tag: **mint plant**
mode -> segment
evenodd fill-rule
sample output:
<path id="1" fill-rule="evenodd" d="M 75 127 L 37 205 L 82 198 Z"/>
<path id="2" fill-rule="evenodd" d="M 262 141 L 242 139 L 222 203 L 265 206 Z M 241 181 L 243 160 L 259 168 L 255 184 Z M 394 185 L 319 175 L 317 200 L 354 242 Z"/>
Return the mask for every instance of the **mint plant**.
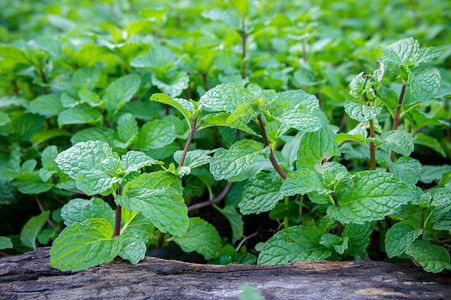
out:
<path id="1" fill-rule="evenodd" d="M 372 259 L 395 262 L 412 260 L 431 273 L 450 268 L 449 241 L 450 158 L 449 61 L 446 3 L 437 11 L 433 2 L 423 4 L 420 9 L 399 2 L 392 6 L 361 0 L 357 3 L 275 1 L 234 1 L 205 4 L 190 2 L 178 5 L 157 1 L 150 7 L 139 1 L 116 3 L 30 3 L 23 7 L 14 3 L 1 10 L 0 81 L 0 214 L 6 222 L 0 230 L 0 256 L 20 253 L 51 244 L 51 264 L 59 269 L 76 271 L 106 262 L 118 256 L 135 264 L 144 258 L 146 251 L 176 243 L 185 252 L 197 251 L 210 263 L 275 264 L 307 260 L 329 259 L 333 260 Z"/>

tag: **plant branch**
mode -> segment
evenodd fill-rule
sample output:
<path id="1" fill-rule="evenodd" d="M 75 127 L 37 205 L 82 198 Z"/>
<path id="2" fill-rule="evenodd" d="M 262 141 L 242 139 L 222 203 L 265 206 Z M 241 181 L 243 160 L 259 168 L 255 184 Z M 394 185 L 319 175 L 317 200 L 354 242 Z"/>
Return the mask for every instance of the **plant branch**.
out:
<path id="1" fill-rule="evenodd" d="M 209 90 L 210 90 L 209 82 L 208 81 L 207 77 L 207 73 L 203 72 L 201 74 L 203 80 L 206 87 L 207 92 Z"/>
<path id="2" fill-rule="evenodd" d="M 44 85 L 45 85 L 47 85 L 47 81 L 43 68 L 41 68 L 43 67 L 39 68 L 39 71 L 41 79 Z M 48 94 L 48 88 L 45 86 L 43 88 L 43 90 L 44 94 Z"/>
<path id="3" fill-rule="evenodd" d="M 370 142 L 370 169 L 372 170 L 376 170 L 376 165 L 375 148 L 375 144 L 374 142 Z M 370 131 L 370 137 L 373 138 L 375 137 L 374 124 L 374 122 L 372 118 L 370 121 L 369 119 Z"/>
<path id="4" fill-rule="evenodd" d="M 269 158 L 271 162 L 271 163 L 278 174 L 285 180 L 288 176 L 287 175 L 282 169 L 276 160 L 273 153 L 272 149 L 270 147 L 270 153 Z M 259 114 L 258 119 L 259 124 L 261 131 L 261 132 L 265 147 L 269 147 L 269 142 L 266 131 L 264 122 L 263 121 L 260 114 Z"/>
<path id="5" fill-rule="evenodd" d="M 115 216 L 115 223 L 113 237 L 119 236 L 121 231 L 121 215 L 122 209 L 121 205 L 117 205 L 116 207 Z M 122 193 L 122 188 L 123 187 L 119 186 L 117 195 L 121 195 Z"/>
<path id="6" fill-rule="evenodd" d="M 227 194 L 232 186 L 233 183 L 229 182 L 228 181 L 225 187 L 221 193 L 216 197 L 210 200 L 203 202 L 195 204 L 188 206 L 188 211 L 192 211 L 193 210 L 205 207 L 215 204 L 223 199 Z"/>
<path id="7" fill-rule="evenodd" d="M 189 136 L 184 148 L 181 159 L 180 158 L 179 166 L 183 166 L 184 161 L 186 157 L 189 147 L 192 141 L 194 135 L 196 131 L 197 115 L 194 119 L 192 125 L 191 123 L 191 128 Z"/>
<path id="8" fill-rule="evenodd" d="M 13 78 L 12 82 L 14 94 L 17 96 L 21 96 L 20 95 L 17 83 L 17 80 L 14 76 L 14 80 Z"/>
<path id="9" fill-rule="evenodd" d="M 402 86 L 398 101 L 398 105 L 395 112 L 395 116 L 394 117 L 392 130 L 397 130 L 399 124 L 400 118 L 400 113 L 404 96 L 406 88 L 406 83 L 403 79 Z M 390 158 L 392 162 L 394 162 L 396 153 L 392 150 L 390 153 Z M 389 168 L 388 165 L 386 171 L 389 172 Z"/>
<path id="10" fill-rule="evenodd" d="M 254 237 L 259 233 L 257 232 L 256 232 L 252 234 L 243 238 L 238 245 L 235 250 L 237 252 L 239 251 L 242 246 L 243 246 L 246 241 Z"/>

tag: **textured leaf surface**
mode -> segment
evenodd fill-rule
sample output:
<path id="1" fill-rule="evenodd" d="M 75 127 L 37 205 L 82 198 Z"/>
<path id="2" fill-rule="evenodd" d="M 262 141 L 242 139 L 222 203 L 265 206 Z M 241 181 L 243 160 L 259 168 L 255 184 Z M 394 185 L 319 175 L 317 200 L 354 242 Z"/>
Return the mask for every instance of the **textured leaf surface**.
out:
<path id="1" fill-rule="evenodd" d="M 238 175 L 250 167 L 257 158 L 265 152 L 260 145 L 260 144 L 252 140 L 243 140 L 234 144 L 227 150 L 222 148 L 217 151 L 210 163 L 210 171 L 214 178 L 217 180 L 227 179 Z"/>
<path id="2" fill-rule="evenodd" d="M 50 262 L 51 266 L 59 269 L 63 271 L 77 271 L 91 267 L 106 262 L 110 261 L 116 257 L 120 250 L 120 241 L 118 238 L 112 239 L 113 227 L 106 219 L 95 218 L 86 220 L 81 223 L 74 223 L 64 229 L 53 243 L 50 253 L 51 257 Z"/>
<path id="3" fill-rule="evenodd" d="M 369 120 L 374 119 L 379 113 L 382 109 L 383 108 L 371 107 L 366 105 L 359 102 L 349 101 L 347 101 L 344 106 L 345 110 L 349 116 L 353 119 L 361 122 L 365 122 Z"/>
<path id="4" fill-rule="evenodd" d="M 409 255 L 424 268 L 425 271 L 430 272 L 436 273 L 440 272 L 444 269 L 451 270 L 450 259 L 450 255 L 447 250 L 443 247 L 436 245 L 429 244 L 430 242 L 422 240 L 417 240 L 411 244 L 408 248 L 406 252 Z"/>
<path id="5" fill-rule="evenodd" d="M 173 99 L 167 95 L 163 94 L 154 94 L 150 97 L 150 101 L 155 101 L 161 103 L 170 105 L 174 107 L 180 112 L 184 115 L 185 119 L 189 122 L 187 123 L 190 124 L 193 118 L 194 111 L 194 107 L 192 103 L 189 101 L 184 99 L 178 98 Z"/>
<path id="6" fill-rule="evenodd" d="M 409 203 L 415 199 L 415 194 L 411 187 L 403 183 L 391 174 L 383 172 L 371 171 L 364 171 L 355 174 L 353 179 L 354 185 L 349 192 L 337 201 L 340 207 L 333 206 L 329 207 L 327 213 L 339 221 L 346 224 L 351 223 L 362 224 L 368 221 L 381 220 L 386 216 L 393 213 L 400 205 Z"/>
<path id="7" fill-rule="evenodd" d="M 20 235 L 20 239 L 23 245 L 36 250 L 36 240 L 37 236 L 44 226 L 46 222 L 50 216 L 50 211 L 45 211 L 37 216 L 35 216 L 29 219 L 22 229 Z"/>
<path id="8" fill-rule="evenodd" d="M 294 128 L 301 131 L 308 132 L 312 132 L 316 131 L 321 128 L 322 124 L 319 118 L 313 114 L 311 110 L 303 108 L 297 107 L 291 107 L 284 110 L 281 114 L 276 116 L 277 120 L 278 120 L 285 125 L 289 127 Z"/>
<path id="9" fill-rule="evenodd" d="M 196 251 L 205 257 L 206 260 L 215 258 L 219 256 L 219 251 L 221 247 L 221 239 L 219 235 L 214 226 L 200 218 L 196 217 L 194 218 L 190 218 L 188 228 L 185 234 L 181 236 L 175 238 L 174 241 L 181 247 L 183 251 L 188 252 Z"/>
<path id="10" fill-rule="evenodd" d="M 139 151 L 129 151 L 129 152 L 121 157 L 122 165 L 126 173 L 137 171 L 143 167 L 145 166 L 149 166 L 153 165 L 157 163 L 158 162 L 144 153 Z"/>
<path id="11" fill-rule="evenodd" d="M 136 143 L 139 150 L 145 150 L 156 149 L 164 147 L 170 144 L 174 141 L 176 137 L 175 126 L 171 123 L 166 120 L 155 120 L 148 123 L 141 127 L 138 137 L 138 141 Z"/>
<path id="12" fill-rule="evenodd" d="M 370 236 L 372 232 L 371 223 L 368 222 L 363 224 L 350 224 L 346 225 L 344 231 L 343 229 L 342 238 L 348 237 L 349 239 L 348 243 L 348 247 L 344 255 L 355 256 L 360 254 L 366 250 L 370 243 Z"/>
<path id="13" fill-rule="evenodd" d="M 411 97 L 417 101 L 424 102 L 431 99 L 436 93 L 440 86 L 440 82 L 441 78 L 440 73 L 437 69 L 433 68 L 427 68 L 420 73 L 415 75 L 411 81 L 409 81 Z"/>
<path id="14" fill-rule="evenodd" d="M 283 180 L 275 173 L 259 173 L 253 178 L 247 181 L 244 187 L 242 199 L 239 204 L 240 212 L 245 215 L 248 214 L 256 214 L 273 209 L 279 200 L 283 199 L 283 194 L 279 191 Z"/>
<path id="15" fill-rule="evenodd" d="M 318 228 L 309 226 L 293 226 L 285 230 L 280 231 L 267 241 L 258 258 L 258 264 L 268 264 L 272 265 L 277 264 L 284 264 L 296 261 L 306 261 L 327 259 L 331 254 L 331 250 L 326 248 L 320 244 L 321 237 L 324 233 L 324 231 Z"/>
<path id="16" fill-rule="evenodd" d="M 306 133 L 302 138 L 298 152 L 297 168 L 299 169 L 304 167 L 313 166 L 317 163 L 316 162 L 331 158 L 331 157 L 340 153 L 337 143 L 335 139 L 335 135 L 331 129 L 327 127 L 321 127 L 318 131 Z"/>
<path id="17" fill-rule="evenodd" d="M 185 72 L 177 72 L 174 74 L 170 74 L 170 78 L 166 81 L 158 79 L 156 76 L 152 76 L 152 83 L 165 93 L 172 97 L 177 97 L 182 93 L 184 89 L 188 88 L 189 82 L 189 75 Z"/>
<path id="18" fill-rule="evenodd" d="M 130 231 L 120 235 L 120 241 L 122 246 L 118 254 L 121 258 L 128 260 L 133 264 L 137 264 L 140 261 L 144 259 L 147 248 L 144 242 L 137 236 Z"/>
<path id="19" fill-rule="evenodd" d="M 242 86 L 238 84 L 230 83 L 232 84 L 223 84 L 219 85 L 212 89 L 211 89 L 200 98 L 200 102 L 203 108 L 213 111 L 224 111 L 232 113 L 237 107 L 243 104 L 251 104 L 254 100 L 253 95 Z"/>
<path id="20" fill-rule="evenodd" d="M 33 113 L 37 113 L 47 117 L 58 115 L 60 112 L 64 110 L 63 106 L 62 106 L 60 98 L 60 94 L 51 94 L 45 95 L 39 97 L 32 101 L 28 107 L 28 111 Z"/>
<path id="21" fill-rule="evenodd" d="M 103 218 L 107 220 L 113 227 L 115 219 L 115 214 L 112 208 L 104 201 L 100 199 L 96 198 L 92 198 L 89 200 L 78 198 L 72 200 L 61 208 L 61 217 L 63 218 L 65 226 L 68 226 L 74 223 L 81 223 L 87 219 L 94 218 Z"/>
<path id="22" fill-rule="evenodd" d="M 184 165 L 185 166 L 192 168 L 194 168 L 210 163 L 210 162 L 212 158 L 209 154 L 211 154 L 215 152 L 215 150 L 206 150 L 198 149 L 196 150 L 188 151 L 185 158 Z M 176 151 L 174 154 L 174 160 L 178 163 L 180 162 L 183 152 L 184 151 Z"/>
<path id="23" fill-rule="evenodd" d="M 119 118 L 117 124 L 117 136 L 119 140 L 122 143 L 118 143 L 117 142 L 118 146 L 123 146 L 120 148 L 126 148 L 132 141 L 137 135 L 139 131 L 139 128 L 134 116 L 129 113 L 126 113 Z"/>
<path id="24" fill-rule="evenodd" d="M 397 177 L 403 182 L 407 184 L 411 184 L 415 185 L 417 183 L 421 176 L 422 171 L 422 167 L 421 163 L 417 160 L 409 157 L 404 156 L 396 160 L 395 163 L 389 161 L 388 164 L 391 173 L 392 173 Z"/>
<path id="25" fill-rule="evenodd" d="M 395 224 L 387 231 L 385 238 L 385 247 L 388 257 L 391 258 L 403 254 L 406 250 L 416 238 L 420 236 L 422 232 L 413 221 L 406 220 Z"/>
<path id="26" fill-rule="evenodd" d="M 326 186 L 320 173 L 318 173 L 315 169 L 311 168 L 304 168 L 295 171 L 289 174 L 287 179 L 285 179 L 281 187 L 280 191 L 284 196 L 303 195 L 311 192 L 315 192 L 319 194 L 328 194 L 332 191 Z"/>
<path id="27" fill-rule="evenodd" d="M 392 130 L 383 133 L 379 138 L 383 145 L 389 149 L 401 154 L 405 156 L 409 156 L 413 152 L 414 148 L 414 143 L 413 138 L 411 134 L 405 131 L 397 130 Z"/>

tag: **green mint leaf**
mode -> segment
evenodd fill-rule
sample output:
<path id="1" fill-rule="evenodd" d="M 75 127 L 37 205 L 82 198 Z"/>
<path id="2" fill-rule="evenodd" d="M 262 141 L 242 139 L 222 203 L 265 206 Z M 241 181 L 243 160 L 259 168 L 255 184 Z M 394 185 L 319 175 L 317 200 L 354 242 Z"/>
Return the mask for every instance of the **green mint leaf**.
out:
<path id="1" fill-rule="evenodd" d="M 346 101 L 346 102 L 344 107 L 347 114 L 353 119 L 362 122 L 367 122 L 367 121 L 375 118 L 379 114 L 382 109 L 383 108 L 377 107 L 371 107 L 366 105 L 359 102 L 350 101 Z"/>
<path id="2" fill-rule="evenodd" d="M 64 110 L 60 100 L 61 96 L 60 94 L 51 94 L 45 95 L 39 97 L 32 101 L 28 107 L 28 111 L 32 113 L 36 113 L 42 115 L 46 117 L 51 117 L 57 115 Z"/>
<path id="3" fill-rule="evenodd" d="M 206 150 L 198 149 L 196 150 L 188 151 L 185 157 L 184 166 L 191 168 L 194 168 L 199 167 L 206 164 L 209 164 L 212 158 L 209 154 L 213 154 L 216 150 Z M 174 160 L 178 163 L 180 162 L 183 152 L 183 151 L 179 150 L 181 151 L 176 151 L 174 154 Z"/>
<path id="4" fill-rule="evenodd" d="M 326 195 L 332 193 L 328 186 L 324 182 L 322 176 L 315 169 L 311 168 L 303 168 L 288 174 L 288 178 L 284 180 L 282 185 L 280 189 L 280 193 L 285 196 L 303 195 L 311 192 L 315 192 L 321 195 Z"/>
<path id="5" fill-rule="evenodd" d="M 102 105 L 103 106 L 105 102 L 105 100 L 101 101 L 99 96 L 96 93 L 89 90 L 80 90 L 78 94 L 80 99 L 81 104 L 82 103 L 85 103 L 92 107 L 100 106 Z"/>
<path id="6" fill-rule="evenodd" d="M 229 127 L 230 125 L 227 120 L 230 115 L 230 113 L 222 112 L 224 113 L 213 114 L 209 114 L 201 118 L 198 123 L 198 131 L 202 129 L 203 129 L 214 126 L 225 126 Z M 240 126 L 236 128 L 240 130 L 251 134 L 256 136 L 260 136 L 252 130 L 252 129 L 247 126 Z"/>
<path id="7" fill-rule="evenodd" d="M 251 286 L 247 284 L 246 284 L 241 287 L 242 290 L 239 296 L 239 299 L 242 300 L 264 300 L 265 298 L 255 289 Z"/>
<path id="8" fill-rule="evenodd" d="M 131 61 L 130 65 L 134 67 L 149 68 L 158 76 L 162 78 L 166 77 L 169 70 L 174 64 L 176 62 L 177 58 L 173 51 L 168 48 L 164 47 L 157 43 L 148 51 L 146 55 L 136 57 Z"/>
<path id="9" fill-rule="evenodd" d="M 33 172 L 20 174 L 15 178 L 14 183 L 15 187 L 22 193 L 27 194 L 38 194 L 43 193 L 48 191 L 52 188 L 52 184 L 48 183 L 43 183 L 38 171 Z"/>
<path id="10" fill-rule="evenodd" d="M 101 72 L 101 68 L 98 66 L 84 66 L 86 67 L 79 68 L 74 74 L 71 81 L 73 85 L 74 85 L 79 89 L 84 89 L 91 90 L 95 88 L 97 82 Z"/>
<path id="11" fill-rule="evenodd" d="M 323 182 L 339 196 L 342 194 L 340 193 L 348 192 L 351 186 L 352 182 L 352 178 L 346 167 L 336 162 L 327 162 L 323 167 L 322 172 Z"/>
<path id="12" fill-rule="evenodd" d="M 64 229 L 53 243 L 50 253 L 50 263 L 52 267 L 57 268 L 63 271 L 77 271 L 95 266 L 113 260 L 118 254 L 121 248 L 120 238 L 112 239 L 113 227 L 106 219 L 96 218 L 88 219 L 80 223 L 74 223 Z"/>
<path id="13" fill-rule="evenodd" d="M 129 152 L 121 157 L 122 165 L 124 169 L 125 173 L 129 174 L 128 173 L 140 170 L 141 168 L 145 166 L 149 166 L 153 165 L 157 163 L 158 162 L 144 153 L 139 151 L 129 151 Z"/>
<path id="14" fill-rule="evenodd" d="M 277 264 L 285 264 L 290 262 L 301 261 L 321 260 L 326 259 L 331 255 L 331 251 L 319 243 L 324 231 L 314 226 L 293 226 L 285 230 L 280 231 L 267 241 L 258 258 L 258 264 L 268 264 L 272 265 Z"/>
<path id="15" fill-rule="evenodd" d="M 246 103 L 238 106 L 231 115 L 228 116 L 227 121 L 228 126 L 235 128 L 246 126 L 251 120 L 259 115 L 259 112 L 255 111 L 255 109 L 250 105 Z"/>
<path id="16" fill-rule="evenodd" d="M 327 233 L 322 236 L 320 240 L 320 244 L 324 245 L 325 247 L 330 249 L 332 248 L 338 253 L 342 255 L 348 247 L 348 243 L 349 239 L 348 237 L 342 237 L 344 238 L 331 234 Z"/>
<path id="17" fill-rule="evenodd" d="M 422 182 L 426 184 L 429 184 L 433 182 L 433 181 L 440 180 L 444 174 L 450 171 L 451 171 L 451 165 L 434 166 L 432 165 L 423 165 L 422 168 L 422 174 L 420 180 Z"/>
<path id="18" fill-rule="evenodd" d="M 327 214 L 344 224 L 352 223 L 361 224 L 370 221 L 381 220 L 386 216 L 394 213 L 399 206 L 414 201 L 416 196 L 411 187 L 403 183 L 396 177 L 389 173 L 374 171 L 363 171 L 355 174 L 353 178 L 354 186 L 341 198 L 337 199 L 338 206 L 332 206 L 328 208 Z"/>
<path id="19" fill-rule="evenodd" d="M 258 173 L 257 175 L 246 182 L 244 188 L 241 202 L 239 204 L 240 212 L 245 215 L 250 214 L 257 214 L 263 212 L 269 211 L 274 208 L 278 201 L 282 200 L 284 196 L 281 192 L 279 192 L 283 180 L 275 173 Z"/>
<path id="20" fill-rule="evenodd" d="M 72 144 L 76 144 L 81 142 L 94 141 L 99 141 L 105 143 L 113 147 L 115 143 L 114 138 L 115 131 L 114 130 L 109 128 L 105 128 L 93 127 L 94 128 L 89 128 L 79 131 L 72 136 L 71 140 Z"/>
<path id="21" fill-rule="evenodd" d="M 50 211 L 45 211 L 37 216 L 31 217 L 26 223 L 22 229 L 20 235 L 20 240 L 23 245 L 32 249 L 36 251 L 36 240 L 37 236 L 44 226 L 50 216 Z"/>
<path id="22" fill-rule="evenodd" d="M 252 94 L 242 86 L 238 84 L 230 83 L 232 84 L 223 84 L 219 85 L 212 89 L 211 89 L 200 98 L 200 103 L 204 109 L 214 111 L 224 111 L 232 113 L 242 104 L 253 104 L 254 98 Z"/>
<path id="23" fill-rule="evenodd" d="M 394 163 L 389 160 L 388 164 L 391 173 L 392 173 L 397 177 L 404 183 L 414 185 L 417 183 L 421 176 L 422 172 L 422 167 L 421 163 L 417 160 L 409 157 L 404 156 L 397 159 Z"/>
<path id="24" fill-rule="evenodd" d="M 430 100 L 435 95 L 438 90 L 440 86 L 440 82 L 441 78 L 440 73 L 437 69 L 433 68 L 427 68 L 420 73 L 414 75 L 412 79 L 409 82 L 410 92 L 411 96 L 414 101 L 424 102 Z M 412 101 L 408 104 L 413 104 Z"/>
<path id="25" fill-rule="evenodd" d="M 420 240 L 416 240 L 408 247 L 406 253 L 410 256 L 423 267 L 425 271 L 430 272 L 436 273 L 440 272 L 445 269 L 451 270 L 450 256 L 447 250 L 443 247 L 437 245 L 433 245 L 428 241 Z"/>
<path id="26" fill-rule="evenodd" d="M 0 126 L 3 126 L 8 124 L 8 122 L 9 124 L 11 120 L 8 115 L 8 114 L 5 113 L 0 111 Z"/>
<path id="27" fill-rule="evenodd" d="M 202 16 L 205 18 L 216 21 L 221 21 L 232 28 L 237 29 L 241 26 L 239 17 L 234 11 L 218 9 L 212 9 L 214 10 L 210 10 L 202 12 Z"/>
<path id="28" fill-rule="evenodd" d="M 219 149 L 214 155 L 212 160 L 210 162 L 210 171 L 214 178 L 217 180 L 227 179 L 238 175 L 248 169 L 257 158 L 261 155 L 263 155 L 268 152 L 266 149 L 262 149 L 261 145 L 255 141 L 251 140 L 242 140 L 234 144 L 227 150 L 223 148 Z"/>
<path id="29" fill-rule="evenodd" d="M 153 238 L 152 233 L 154 232 L 155 228 L 151 222 L 141 213 L 137 213 L 133 211 L 129 211 L 122 206 L 122 220 L 124 221 L 124 225 L 121 230 L 121 234 L 123 233 L 132 232 L 136 236 L 140 238 L 144 243 L 149 243 Z"/>
<path id="30" fill-rule="evenodd" d="M 80 223 L 88 219 L 95 218 L 105 218 L 113 227 L 115 222 L 115 214 L 112 208 L 104 201 L 100 199 L 96 198 L 92 198 L 89 200 L 78 198 L 74 198 L 61 208 L 61 216 L 64 221 L 64 224 L 67 226 L 71 225 L 75 223 Z"/>
<path id="31" fill-rule="evenodd" d="M 128 210 L 132 210 L 136 212 L 140 212 L 147 218 L 161 231 L 170 233 L 170 234 L 179 236 L 185 234 L 189 221 L 187 214 L 187 208 L 182 195 L 180 179 L 176 176 L 166 173 L 158 172 L 144 174 L 125 185 L 123 192 L 124 196 L 115 198 L 118 204 L 122 205 Z"/>
<path id="32" fill-rule="evenodd" d="M 0 250 L 6 249 L 10 249 L 13 248 L 13 245 L 10 238 L 4 236 L 0 236 Z"/>
<path id="33" fill-rule="evenodd" d="M 140 151 L 141 150 L 146 151 L 146 150 L 162 148 L 170 144 L 175 140 L 176 136 L 175 127 L 172 123 L 167 120 L 156 120 L 147 123 L 140 129 L 137 141 L 134 143 Z"/>
<path id="34" fill-rule="evenodd" d="M 393 225 L 387 232 L 385 238 L 385 247 L 388 257 L 391 258 L 403 254 L 410 245 L 422 234 L 422 230 L 418 228 L 414 221 L 406 220 L 405 221 L 399 222 Z"/>
<path id="35" fill-rule="evenodd" d="M 319 108 L 319 102 L 316 96 L 305 92 L 302 90 L 291 90 L 279 93 L 278 93 L 276 99 L 275 97 L 274 103 L 281 105 L 291 104 L 291 105 L 309 109 L 310 110 L 314 109 Z"/>
<path id="36" fill-rule="evenodd" d="M 72 108 L 62 111 L 59 115 L 57 120 L 60 127 L 64 125 L 77 124 L 93 124 L 101 122 L 103 117 L 99 111 L 94 109 L 82 106 L 77 106 Z"/>
<path id="37" fill-rule="evenodd" d="M 140 238 L 140 237 L 135 235 L 133 232 L 128 231 L 120 235 L 120 243 L 123 245 L 118 254 L 122 259 L 129 260 L 132 264 L 136 264 L 140 261 L 144 259 L 147 248 L 144 242 Z"/>
<path id="38" fill-rule="evenodd" d="M 397 130 L 392 130 L 383 133 L 377 140 L 381 142 L 387 148 L 405 156 L 409 156 L 414 150 L 414 142 L 413 138 L 411 134 L 405 131 Z"/>
<path id="39" fill-rule="evenodd" d="M 55 160 L 58 154 L 58 151 L 56 146 L 47 146 L 43 151 L 41 155 L 42 167 L 48 170 L 55 170 L 57 169 L 57 165 L 55 162 Z"/>
<path id="40" fill-rule="evenodd" d="M 276 116 L 276 119 L 286 126 L 302 131 L 307 132 L 312 132 L 316 131 L 321 128 L 322 124 L 320 119 L 312 113 L 311 109 L 302 108 L 297 106 L 295 107 L 291 107 L 284 109 L 281 113 Z"/>
<path id="41" fill-rule="evenodd" d="M 365 91 L 366 83 L 367 79 L 363 77 L 364 72 L 361 72 L 361 73 L 355 76 L 351 81 L 349 85 L 349 94 L 355 98 L 361 98 L 364 91 Z"/>
<path id="42" fill-rule="evenodd" d="M 174 99 L 167 95 L 163 94 L 154 94 L 150 97 L 150 101 L 155 101 L 161 103 L 170 105 L 174 107 L 184 116 L 187 121 L 189 126 L 190 126 L 194 116 L 194 105 L 189 101 L 184 99 L 178 98 Z"/>
<path id="43" fill-rule="evenodd" d="M 152 84 L 158 87 L 162 91 L 167 94 L 171 97 L 176 97 L 180 95 L 187 87 L 188 89 L 189 81 L 189 75 L 185 72 L 177 72 L 172 74 L 168 80 L 162 80 L 158 79 L 154 74 L 152 77 Z"/>
<path id="44" fill-rule="evenodd" d="M 216 258 L 220 255 L 221 242 L 221 238 L 213 225 L 212 225 L 200 218 L 196 217 L 194 218 L 190 218 L 188 228 L 185 234 L 179 237 L 175 237 L 174 242 L 180 246 L 182 250 L 189 253 L 190 252 L 195 251 L 199 253 L 204 256 L 207 260 Z"/>
<path id="45" fill-rule="evenodd" d="M 318 131 L 306 133 L 302 138 L 298 152 L 297 168 L 313 167 L 318 161 L 327 160 L 331 158 L 332 156 L 339 155 L 340 151 L 337 143 L 335 139 L 335 134 L 329 127 L 323 126 Z"/>
<path id="46" fill-rule="evenodd" d="M 137 75 L 126 75 L 111 83 L 105 90 L 104 98 L 107 102 L 105 107 L 109 114 L 113 114 L 115 113 L 130 100 L 140 87 L 141 81 L 140 77 Z"/>
<path id="47" fill-rule="evenodd" d="M 118 145 L 123 147 L 120 148 L 126 148 L 133 140 L 138 134 L 139 130 L 139 128 L 134 116 L 130 113 L 126 113 L 120 117 L 119 118 L 117 122 L 117 137 L 120 140 L 114 143 Z"/>
<path id="48" fill-rule="evenodd" d="M 346 225 L 341 236 L 343 240 L 346 236 L 348 239 L 348 247 L 346 251 L 345 250 L 345 255 L 350 256 L 356 256 L 362 253 L 366 250 L 370 243 L 370 237 L 372 230 L 371 223 L 368 222 L 363 224 L 350 224 Z"/>

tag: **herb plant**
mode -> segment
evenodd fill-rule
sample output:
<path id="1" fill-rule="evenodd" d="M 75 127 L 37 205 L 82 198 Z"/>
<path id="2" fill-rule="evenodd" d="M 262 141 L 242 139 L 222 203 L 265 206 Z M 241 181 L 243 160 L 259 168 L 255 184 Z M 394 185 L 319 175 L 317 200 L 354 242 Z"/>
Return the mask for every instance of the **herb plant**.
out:
<path id="1" fill-rule="evenodd" d="M 3 230 L 0 245 L 3 254 L 22 252 L 51 243 L 51 265 L 57 269 L 77 271 L 110 261 L 118 256 L 135 264 L 145 257 L 147 250 L 175 243 L 185 252 L 198 252 L 207 262 L 219 264 L 236 263 L 280 264 L 311 260 L 383 259 L 389 261 L 412 260 L 430 273 L 449 269 L 451 194 L 449 85 L 449 53 L 439 37 L 449 34 L 438 12 L 435 20 L 421 19 L 426 29 L 434 25 L 438 34 L 412 30 L 408 33 L 433 47 L 423 47 L 412 36 L 395 41 L 410 24 L 401 17 L 395 33 L 383 25 L 394 20 L 377 15 L 372 20 L 363 7 L 371 1 L 361 1 L 362 9 L 345 9 L 328 1 L 321 3 L 219 1 L 214 9 L 199 3 L 193 8 L 171 5 L 146 7 L 146 1 L 128 1 L 129 7 L 111 4 L 111 13 L 87 20 L 81 16 L 48 15 L 42 38 L 32 37 L 27 29 L 16 25 L 20 9 L 12 4 L 7 17 L 7 42 L 0 45 L 0 141 L 0 185 L 3 191 L 0 202 L 6 214 L 22 203 L 33 203 L 41 214 L 29 211 L 19 237 Z M 360 24 L 348 23 L 329 17 L 329 9 L 359 16 Z M 362 29 L 373 30 L 376 24 L 382 24 L 378 34 L 370 37 L 361 34 Z M 103 10 L 108 4 L 89 4 L 87 10 Z M 92 25 L 93 29 L 81 28 L 78 22 Z M 331 30 L 348 26 L 341 34 Z M 371 2 L 380 11 L 387 9 Z M 71 12 L 74 6 L 63 4 Z M 394 8 L 393 15 L 403 12 Z"/>

